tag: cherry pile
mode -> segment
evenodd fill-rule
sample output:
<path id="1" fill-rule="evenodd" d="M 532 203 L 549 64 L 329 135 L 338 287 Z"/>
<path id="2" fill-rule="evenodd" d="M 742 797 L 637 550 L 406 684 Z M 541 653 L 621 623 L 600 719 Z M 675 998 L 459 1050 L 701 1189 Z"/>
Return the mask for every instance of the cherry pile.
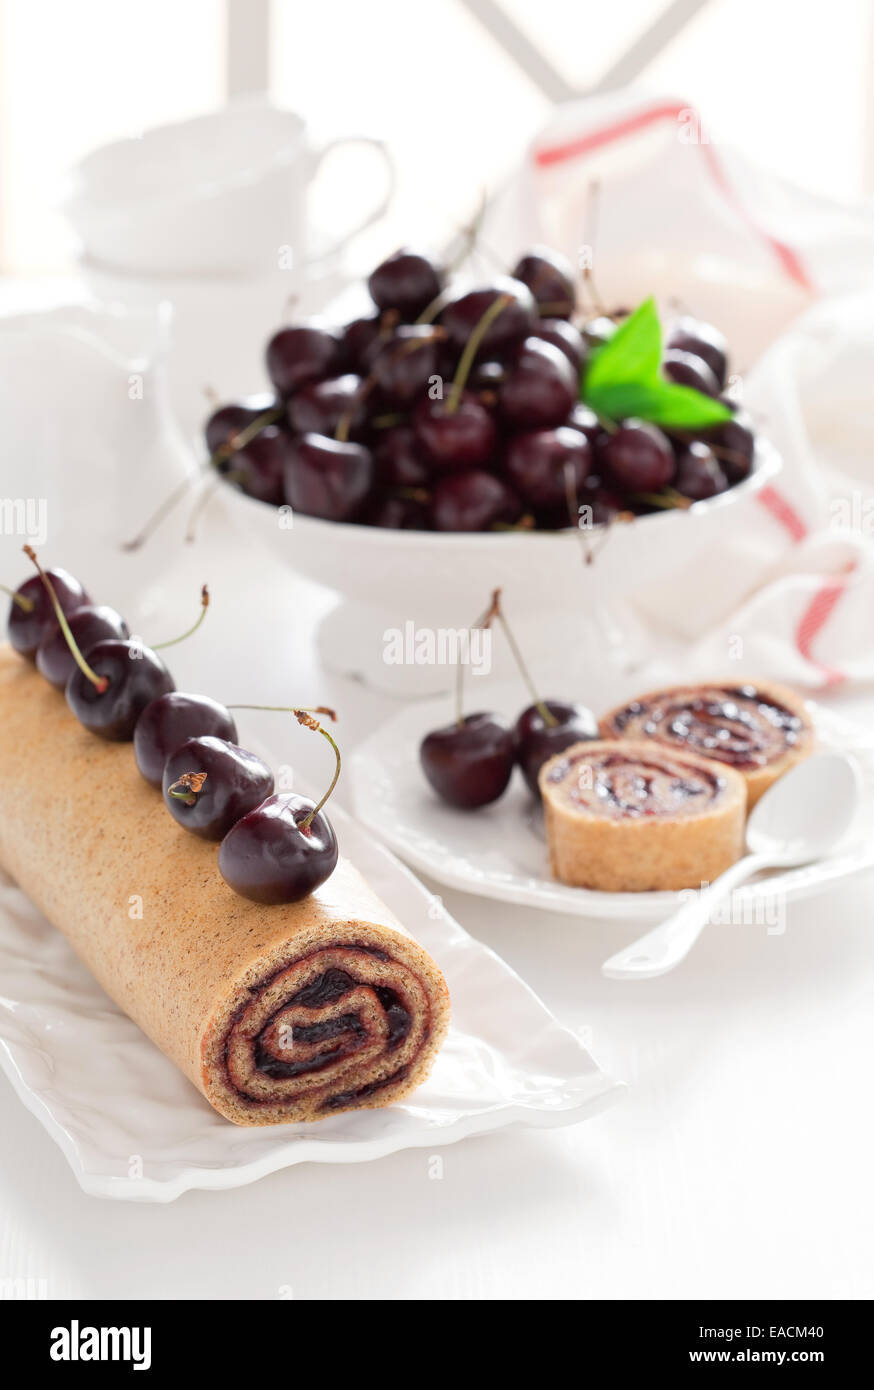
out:
<path id="1" fill-rule="evenodd" d="M 488 627 L 496 620 L 502 627 L 523 678 L 532 696 L 532 702 L 521 713 L 513 726 L 493 711 L 462 715 L 461 669 L 459 665 L 455 721 L 427 734 L 419 746 L 420 764 L 427 780 L 439 797 L 455 808 L 470 810 L 490 804 L 503 796 L 517 764 L 531 793 L 539 798 L 538 773 L 547 760 L 576 742 L 598 738 L 598 725 L 590 709 L 580 704 L 539 697 L 503 612 L 499 590 L 494 591 L 489 607 L 475 626 Z"/>
<path id="2" fill-rule="evenodd" d="M 230 482 L 255 499 L 322 519 L 398 529 L 455 531 L 576 527 L 584 505 L 590 525 L 707 499 L 742 481 L 753 465 L 754 437 L 750 421 L 725 394 L 728 371 L 727 343 L 716 327 L 686 316 L 669 325 L 661 365 L 662 378 L 723 401 L 733 416 L 700 431 L 668 430 L 635 418 L 605 419 L 581 403 L 581 384 L 593 353 L 610 339 L 625 315 L 582 309 L 571 263 L 544 247 L 523 255 L 510 274 L 481 287 L 450 287 L 449 273 L 415 250 L 400 250 L 377 267 L 367 281 L 374 311 L 343 326 L 313 320 L 282 327 L 266 345 L 266 366 L 274 393 L 214 409 L 204 428 L 212 463 Z"/>
<path id="3" fill-rule="evenodd" d="M 158 651 L 131 641 L 124 619 L 113 609 L 93 603 L 78 580 L 62 569 L 43 570 L 29 546 L 24 548 L 39 571 L 12 593 L 7 630 L 12 648 L 35 665 L 51 684 L 65 691 L 68 706 L 87 730 L 110 741 L 133 741 L 136 764 L 144 779 L 161 792 L 168 811 L 183 828 L 203 838 L 220 842 L 218 865 L 229 887 L 253 901 L 274 904 L 296 902 L 325 882 L 336 866 L 339 851 L 334 831 L 322 809 L 339 776 L 339 753 L 333 739 L 313 716 L 332 712 L 289 709 L 299 722 L 322 733 L 335 751 L 337 767 L 330 789 L 318 804 L 296 794 L 274 794 L 273 772 L 258 757 L 238 746 L 235 719 L 226 707 L 206 696 L 179 693 Z M 197 628 L 205 612 L 209 597 L 205 588 Z"/>

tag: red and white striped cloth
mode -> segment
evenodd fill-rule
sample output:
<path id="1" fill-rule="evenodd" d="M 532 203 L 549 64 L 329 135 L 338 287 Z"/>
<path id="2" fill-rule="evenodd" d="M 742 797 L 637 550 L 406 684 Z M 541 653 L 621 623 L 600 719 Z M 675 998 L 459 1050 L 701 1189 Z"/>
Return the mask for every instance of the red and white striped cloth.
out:
<path id="1" fill-rule="evenodd" d="M 743 378 L 744 402 L 783 457 L 784 469 L 740 527 L 726 508 L 723 546 L 708 556 L 707 574 L 683 574 L 653 590 L 643 573 L 637 609 L 653 639 L 653 652 L 703 674 L 725 669 L 727 650 L 740 655 L 745 669 L 813 688 L 874 679 L 874 218 L 870 211 L 840 207 L 786 185 L 715 139 L 689 103 L 626 92 L 586 99 L 560 108 L 534 142 L 522 166 L 491 207 L 484 233 L 487 244 L 509 258 L 535 240 L 560 248 L 574 258 L 590 240 L 595 283 L 605 304 L 632 304 L 655 292 L 667 314 L 673 303 L 719 325 L 727 335 Z M 592 182 L 599 186 L 596 207 L 592 208 Z"/>

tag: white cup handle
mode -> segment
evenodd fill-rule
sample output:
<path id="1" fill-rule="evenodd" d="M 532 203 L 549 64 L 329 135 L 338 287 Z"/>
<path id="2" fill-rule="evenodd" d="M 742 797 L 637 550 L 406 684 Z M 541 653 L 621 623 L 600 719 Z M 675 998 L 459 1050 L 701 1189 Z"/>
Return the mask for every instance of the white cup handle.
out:
<path id="1" fill-rule="evenodd" d="M 382 197 L 373 209 L 358 223 L 349 229 L 325 249 L 319 251 L 318 259 L 328 259 L 336 254 L 354 238 L 381 218 L 388 208 L 395 194 L 397 182 L 397 169 L 385 141 L 373 137 L 353 135 L 338 137 L 327 142 L 315 155 L 313 169 L 314 177 L 327 154 L 344 145 L 366 145 L 378 150 L 383 158 L 386 174 L 386 186 Z"/>

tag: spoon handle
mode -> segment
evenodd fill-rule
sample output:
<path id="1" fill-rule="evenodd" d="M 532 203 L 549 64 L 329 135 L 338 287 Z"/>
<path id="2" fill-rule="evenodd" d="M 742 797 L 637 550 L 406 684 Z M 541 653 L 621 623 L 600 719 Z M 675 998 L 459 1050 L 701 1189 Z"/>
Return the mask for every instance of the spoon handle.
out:
<path id="1" fill-rule="evenodd" d="M 711 884 L 704 888 L 657 927 L 604 962 L 601 969 L 604 976 L 617 979 L 647 979 L 666 973 L 675 967 L 686 956 L 719 903 L 738 885 L 759 870 L 770 865 L 770 857 L 760 854 L 748 854 L 729 868 Z"/>

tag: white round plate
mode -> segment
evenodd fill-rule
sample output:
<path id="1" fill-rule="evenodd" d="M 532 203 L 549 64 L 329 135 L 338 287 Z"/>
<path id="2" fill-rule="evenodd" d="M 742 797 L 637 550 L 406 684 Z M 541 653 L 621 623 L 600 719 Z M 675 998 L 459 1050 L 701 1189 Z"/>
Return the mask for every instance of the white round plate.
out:
<path id="1" fill-rule="evenodd" d="M 408 707 L 382 725 L 347 761 L 355 814 L 411 865 L 447 886 L 499 900 L 577 916 L 630 921 L 658 920 L 676 909 L 682 897 L 674 892 L 608 893 L 563 885 L 550 877 L 542 813 L 535 807 L 517 770 L 505 795 L 494 804 L 473 812 L 457 811 L 440 801 L 427 783 L 419 765 L 418 750 L 423 735 L 451 720 L 451 702 L 445 697 Z M 735 898 L 740 906 L 779 896 L 784 900 L 811 895 L 838 879 L 874 865 L 874 738 L 863 729 L 828 710 L 811 704 L 821 745 L 855 755 L 864 793 L 858 820 L 832 856 L 820 862 L 766 876 L 737 891 Z M 487 708 L 513 721 L 528 700 L 518 682 L 470 692 L 467 709 Z"/>

